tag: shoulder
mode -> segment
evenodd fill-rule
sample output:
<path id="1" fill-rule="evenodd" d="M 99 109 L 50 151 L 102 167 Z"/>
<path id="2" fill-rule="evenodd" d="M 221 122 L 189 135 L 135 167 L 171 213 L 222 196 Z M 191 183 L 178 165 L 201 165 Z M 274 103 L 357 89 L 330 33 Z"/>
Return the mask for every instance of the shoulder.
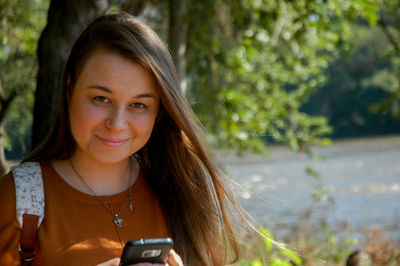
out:
<path id="1" fill-rule="evenodd" d="M 13 168 L 11 171 L 2 177 L 0 177 L 0 213 L 10 213 L 12 210 L 15 215 L 16 199 L 18 196 L 24 198 L 24 195 L 28 193 L 36 196 L 43 194 L 43 186 L 41 170 L 41 164 L 34 162 L 28 162 L 11 167 Z M 33 199 L 28 199 L 26 200 L 30 201 Z"/>
<path id="2" fill-rule="evenodd" d="M 15 218 L 16 199 L 19 194 L 18 193 L 26 194 L 28 192 L 32 194 L 40 193 L 42 192 L 36 190 L 43 190 L 41 172 L 41 168 L 39 163 L 28 162 L 26 163 L 20 164 L 13 166 L 11 170 L 5 175 L 0 178 L 0 213 L 5 214 L 12 214 Z"/>
<path id="3" fill-rule="evenodd" d="M 40 217 L 39 225 L 44 217 L 44 192 L 41 168 L 40 164 L 36 162 L 26 162 L 12 168 L 12 172 L 14 179 L 15 187 L 16 203 L 16 207 L 17 217 L 21 226 L 23 221 L 22 219 L 23 215 L 29 213 Z"/>
<path id="4" fill-rule="evenodd" d="M 11 171 L 9 173 L 1 177 L 0 178 L 0 245 L 0 265 L 15 265 L 19 264 L 19 257 L 17 248 L 19 239 L 19 224 L 16 217 L 15 189 L 13 178 Z"/>
<path id="5" fill-rule="evenodd" d="M 36 186 L 40 188 L 38 189 L 42 189 L 42 178 L 41 167 L 39 163 L 35 162 L 24 162 L 24 163 L 14 166 L 11 171 L 14 178 L 14 182 L 15 186 L 17 192 L 21 191 L 22 192 L 31 192 L 31 190 L 35 190 Z"/>
<path id="6" fill-rule="evenodd" d="M 16 209 L 15 208 L 15 187 L 12 174 L 11 171 L 10 172 L 0 178 L 0 212 L 3 213 L 5 212 L 1 212 L 11 207 L 10 205 L 13 205 L 12 208 Z"/>

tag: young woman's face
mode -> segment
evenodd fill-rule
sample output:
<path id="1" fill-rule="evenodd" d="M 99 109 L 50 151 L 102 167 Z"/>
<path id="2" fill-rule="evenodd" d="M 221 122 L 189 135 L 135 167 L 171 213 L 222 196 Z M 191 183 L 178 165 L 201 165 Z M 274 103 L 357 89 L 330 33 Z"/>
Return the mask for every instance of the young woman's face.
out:
<path id="1" fill-rule="evenodd" d="M 159 106 L 159 97 L 156 83 L 151 73 L 138 64 L 123 57 L 118 54 L 104 50 L 97 50 L 87 60 L 76 82 L 69 104 L 69 115 L 72 134 L 77 144 L 77 148 L 75 155 L 105 163 L 115 163 L 123 161 L 143 147 L 150 137 L 156 118 Z"/>

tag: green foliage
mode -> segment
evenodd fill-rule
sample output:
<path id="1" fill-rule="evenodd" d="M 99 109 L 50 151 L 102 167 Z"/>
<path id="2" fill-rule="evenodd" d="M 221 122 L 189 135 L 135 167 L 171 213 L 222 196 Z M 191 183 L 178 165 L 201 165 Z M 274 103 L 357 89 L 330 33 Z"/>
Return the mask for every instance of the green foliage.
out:
<path id="1" fill-rule="evenodd" d="M 389 42 L 384 33 L 379 27 L 372 28 L 364 24 L 354 24 L 351 29 L 353 36 L 351 43 L 351 47 L 336 60 L 332 61 L 326 71 L 327 79 L 326 84 L 322 86 L 311 96 L 309 101 L 302 107 L 303 111 L 310 114 L 326 116 L 334 129 L 332 137 L 347 137 L 399 132 L 400 121 L 395 119 L 398 113 L 400 101 L 399 95 L 400 91 L 399 82 L 400 57 L 393 56 L 393 47 Z"/>
<path id="2" fill-rule="evenodd" d="M 26 144 L 29 139 L 30 126 L 32 119 L 33 95 L 35 84 L 37 68 L 36 55 L 36 48 L 40 32 L 45 24 L 46 12 L 49 1 L 45 0 L 26 1 L 20 0 L 0 0 L 0 77 L 5 96 L 9 95 L 12 91 L 16 91 L 18 95 L 11 106 L 6 121 L 6 148 L 14 153 L 11 157 L 20 157 L 26 149 Z"/>
<path id="3" fill-rule="evenodd" d="M 264 247 L 259 253 L 255 252 L 254 251 L 250 252 L 251 259 L 246 258 L 239 261 L 238 265 L 243 266 L 254 266 L 261 265 L 278 266 L 282 266 L 303 265 L 302 260 L 298 254 L 291 250 L 287 249 L 283 243 L 274 240 L 272 233 L 264 227 L 258 229 L 260 234 L 261 235 Z M 251 248 L 255 249 L 255 246 L 251 246 Z"/>
<path id="4" fill-rule="evenodd" d="M 313 189 L 311 193 L 312 199 L 313 197 L 314 202 L 319 202 L 319 203 L 327 200 L 332 193 L 333 192 L 332 188 L 324 184 L 321 176 L 320 173 L 313 168 L 309 166 L 307 166 L 305 170 L 307 174 L 308 175 L 312 177 L 316 182 L 317 183 L 313 185 Z"/>
<path id="5" fill-rule="evenodd" d="M 289 246 L 296 247 L 296 251 L 290 250 L 279 241 L 274 240 L 273 233 L 264 227 L 260 228 L 259 231 L 263 240 L 263 246 L 261 249 L 256 245 L 260 242 L 259 235 L 242 242 L 243 258 L 236 264 L 240 266 L 277 265 L 291 266 L 296 265 L 345 265 L 346 261 L 350 254 L 357 250 L 362 250 L 368 257 L 369 265 L 398 265 L 400 250 L 396 241 L 391 241 L 380 236 L 380 232 L 376 230 L 367 230 L 363 232 L 365 239 L 364 243 L 360 243 L 358 239 L 353 237 L 356 232 L 352 232 L 348 227 L 344 226 L 337 227 L 326 223 L 324 219 L 317 221 L 308 214 L 303 217 L 295 226 L 289 229 L 289 233 L 290 239 L 286 240 Z"/>
<path id="6" fill-rule="evenodd" d="M 400 2 L 395 0 L 388 0 L 381 4 L 381 16 L 379 25 L 382 32 L 385 32 L 385 38 L 387 41 L 388 45 L 379 50 L 378 55 L 384 60 L 386 60 L 390 63 L 385 67 L 376 69 L 371 77 L 364 79 L 364 85 L 377 87 L 389 94 L 384 100 L 378 101 L 370 106 L 370 111 L 375 114 L 390 114 L 397 119 L 400 118 L 400 37 Z"/>
<path id="7" fill-rule="evenodd" d="M 348 43 L 347 55 L 343 55 L 340 59 L 332 62 L 327 71 L 328 78 L 327 84 L 320 88 L 311 99 L 309 104 L 303 110 L 311 114 L 323 115 L 329 118 L 329 122 L 334 128 L 333 137 L 343 137 L 369 135 L 387 133 L 398 133 L 400 126 L 400 70 L 400 2 L 395 0 L 373 1 L 378 3 L 378 13 L 376 7 L 367 5 L 363 16 L 367 21 L 356 20 L 351 27 L 352 37 Z"/>
<path id="8" fill-rule="evenodd" d="M 317 224 L 312 231 L 314 235 L 310 238 L 302 240 L 303 243 L 307 243 L 308 247 L 306 245 L 302 248 L 307 249 L 307 255 L 305 256 L 307 260 L 316 259 L 336 264 L 339 264 L 345 261 L 351 252 L 358 244 L 358 240 L 350 236 L 339 238 L 334 230 L 323 221 L 322 220 L 318 226 Z"/>
<path id="9" fill-rule="evenodd" d="M 328 64 L 338 53 L 338 48 L 345 45 L 350 36 L 349 20 L 362 15 L 372 23 L 376 23 L 378 6 L 376 1 L 241 1 L 228 2 L 220 0 L 216 1 L 189 2 L 189 27 L 188 72 L 189 90 L 188 95 L 200 119 L 213 136 L 213 142 L 221 148 L 246 149 L 257 151 L 262 150 L 264 141 L 269 140 L 286 143 L 295 151 L 307 150 L 310 144 L 328 145 L 329 141 L 323 137 L 332 131 L 325 118 L 310 116 L 298 111 L 302 104 L 308 99 L 315 89 L 326 82 L 324 71 Z"/>

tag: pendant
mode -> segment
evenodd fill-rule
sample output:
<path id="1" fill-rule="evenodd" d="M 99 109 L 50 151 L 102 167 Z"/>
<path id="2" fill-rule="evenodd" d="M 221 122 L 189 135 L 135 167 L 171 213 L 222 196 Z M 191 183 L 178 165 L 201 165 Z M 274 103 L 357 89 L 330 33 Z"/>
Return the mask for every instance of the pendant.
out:
<path id="1" fill-rule="evenodd" d="M 115 217 L 113 221 L 115 225 L 117 225 L 120 229 L 122 226 L 123 219 L 118 216 L 118 214 L 115 214 Z"/>

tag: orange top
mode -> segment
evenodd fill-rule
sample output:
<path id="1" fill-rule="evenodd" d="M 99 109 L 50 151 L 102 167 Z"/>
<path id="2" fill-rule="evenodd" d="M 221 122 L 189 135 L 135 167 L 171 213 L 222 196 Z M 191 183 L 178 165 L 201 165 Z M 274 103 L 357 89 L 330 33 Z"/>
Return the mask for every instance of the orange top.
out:
<path id="1" fill-rule="evenodd" d="M 133 213 L 129 211 L 129 203 L 125 206 L 120 215 L 123 220 L 122 228 L 118 228 L 113 222 L 113 217 L 101 202 L 95 197 L 81 192 L 72 187 L 61 178 L 49 162 L 42 162 L 41 166 L 45 195 L 45 217 L 38 231 L 38 246 L 33 265 L 95 265 L 115 257 L 120 257 L 124 243 L 130 240 L 141 238 L 166 237 L 170 236 L 166 220 L 156 196 L 150 188 L 141 172 L 137 180 L 132 187 Z M 18 250 L 18 245 L 20 237 L 20 226 L 16 218 L 14 181 L 10 172 L 0 179 L 0 265 L 18 265 L 20 261 Z M 116 212 L 126 199 L 128 192 L 127 191 L 111 196 L 102 196 L 103 200 Z"/>

